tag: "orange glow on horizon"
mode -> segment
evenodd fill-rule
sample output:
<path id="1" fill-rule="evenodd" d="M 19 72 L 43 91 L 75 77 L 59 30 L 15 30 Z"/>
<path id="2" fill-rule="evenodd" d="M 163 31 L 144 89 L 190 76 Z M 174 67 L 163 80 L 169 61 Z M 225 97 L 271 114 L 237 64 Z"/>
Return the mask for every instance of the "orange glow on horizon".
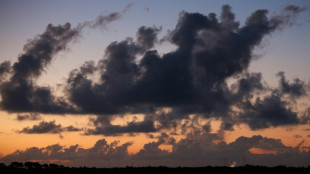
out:
<path id="1" fill-rule="evenodd" d="M 18 130 L 22 130 L 25 127 L 31 127 L 37 124 L 43 120 L 48 121 L 56 120 L 56 124 L 61 124 L 63 127 L 71 125 L 81 128 L 92 128 L 92 125 L 89 125 L 89 116 L 83 116 L 71 115 L 61 116 L 47 115 L 41 114 L 42 120 L 34 121 L 26 121 L 20 122 L 16 120 L 16 114 L 9 114 L 4 112 L 0 112 L 1 115 L 0 120 L 0 139 L 6 141 L 0 141 L 0 156 L 5 156 L 19 150 L 25 151 L 28 148 L 34 147 L 43 148 L 54 144 L 58 144 L 66 148 L 78 144 L 80 148 L 92 148 L 98 140 L 105 139 L 109 144 L 115 141 L 119 141 L 118 145 L 120 145 L 128 142 L 132 142 L 132 145 L 128 146 L 128 152 L 130 155 L 138 153 L 144 146 L 146 144 L 150 142 L 157 142 L 161 132 L 150 133 L 156 138 L 150 138 L 147 133 L 125 134 L 118 136 L 89 135 L 87 136 L 83 135 L 83 132 L 64 132 L 60 134 L 28 134 L 18 133 Z M 211 128 L 210 133 L 219 134 L 219 136 L 223 136 L 225 143 L 231 143 L 241 136 L 250 137 L 254 135 L 259 135 L 270 138 L 281 139 L 282 143 L 287 146 L 295 147 L 304 140 L 303 144 L 300 148 L 304 151 L 310 150 L 306 146 L 310 146 L 309 125 L 304 125 L 281 127 L 258 130 L 251 130 L 248 126 L 243 124 L 234 126 L 234 131 L 227 131 L 221 132 L 221 120 L 211 119 L 203 121 L 210 122 Z M 119 119 L 113 120 L 113 124 L 118 125 L 126 125 L 126 123 L 133 121 L 144 121 L 144 115 L 124 115 L 123 120 Z M 163 150 L 172 151 L 172 146 L 163 144 L 158 147 Z M 186 137 L 186 135 L 174 135 L 176 142 L 177 142 Z M 265 151 L 255 149 L 251 149 L 253 153 L 270 153 Z M 222 140 L 214 140 L 213 143 L 216 144 Z"/>
<path id="2" fill-rule="evenodd" d="M 164 150 L 170 152 L 172 152 L 172 145 L 167 145 L 163 144 L 158 147 L 162 150 Z"/>
<path id="3" fill-rule="evenodd" d="M 248 150 L 251 152 L 249 153 L 256 154 L 269 154 L 276 155 L 277 153 L 277 151 L 273 150 L 267 150 L 259 148 L 252 148 Z"/>

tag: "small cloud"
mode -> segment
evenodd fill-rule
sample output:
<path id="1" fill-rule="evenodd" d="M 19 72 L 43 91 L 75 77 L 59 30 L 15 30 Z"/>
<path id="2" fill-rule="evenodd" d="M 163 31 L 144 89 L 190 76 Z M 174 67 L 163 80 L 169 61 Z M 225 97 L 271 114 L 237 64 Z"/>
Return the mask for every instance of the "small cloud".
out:
<path id="1" fill-rule="evenodd" d="M 31 114 L 20 115 L 20 114 L 16 116 L 16 120 L 19 121 L 24 121 L 28 120 L 32 121 L 41 120 L 41 118 L 40 114 L 36 113 L 29 113 Z"/>
<path id="2" fill-rule="evenodd" d="M 39 125 L 34 125 L 32 128 L 28 127 L 23 128 L 19 133 L 34 134 L 53 133 L 51 134 L 53 134 L 62 132 L 62 128 L 60 124 L 57 125 L 55 122 L 56 121 L 45 122 L 47 121 L 43 121 L 38 124 Z"/>
<path id="3" fill-rule="evenodd" d="M 289 5 L 285 7 L 284 10 L 288 12 L 291 12 L 295 14 L 299 13 L 306 10 L 308 8 L 304 7 L 301 7 L 293 5 Z"/>
<path id="4" fill-rule="evenodd" d="M 45 134 L 43 133 L 55 134 L 63 132 L 69 132 L 80 131 L 83 129 L 77 128 L 73 126 L 62 127 L 62 125 L 60 124 L 56 124 L 55 121 L 45 122 L 47 121 L 43 121 L 38 124 L 39 125 L 35 125 L 32 127 L 26 127 L 22 129 L 19 133 L 34 134 Z M 60 137 L 62 137 L 61 134 Z"/>
<path id="5" fill-rule="evenodd" d="M 144 11 L 149 12 L 150 10 L 151 9 L 147 6 L 145 6 L 144 9 Z"/>
<path id="6" fill-rule="evenodd" d="M 146 134 L 147 137 L 152 139 L 157 138 L 152 134 Z"/>
<path id="7" fill-rule="evenodd" d="M 84 129 L 75 127 L 71 125 L 66 127 L 65 126 L 64 131 L 71 132 L 81 131 Z"/>
<path id="8" fill-rule="evenodd" d="M 294 135 L 294 137 L 300 139 L 298 138 L 302 138 L 302 136 L 300 135 Z"/>

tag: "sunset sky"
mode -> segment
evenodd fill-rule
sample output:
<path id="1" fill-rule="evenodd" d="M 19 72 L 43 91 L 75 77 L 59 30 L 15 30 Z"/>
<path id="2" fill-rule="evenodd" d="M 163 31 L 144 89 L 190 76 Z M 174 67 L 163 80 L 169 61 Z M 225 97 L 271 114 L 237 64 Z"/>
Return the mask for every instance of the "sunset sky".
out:
<path id="1" fill-rule="evenodd" d="M 96 0 L 92 1 L 72 0 L 23 1 L 19 0 L 0 0 L 0 161 L 8 164 L 13 161 L 37 161 L 41 163 L 58 163 L 68 166 L 111 167 L 132 165 L 137 166 L 191 166 L 226 165 L 228 161 L 236 161 L 238 165 L 248 164 L 273 166 L 277 165 L 302 166 L 310 165 L 310 11 L 310 4 L 309 0 L 287 1 L 250 1 L 244 0 L 228 1 L 206 0 L 184 1 L 164 1 Z"/>

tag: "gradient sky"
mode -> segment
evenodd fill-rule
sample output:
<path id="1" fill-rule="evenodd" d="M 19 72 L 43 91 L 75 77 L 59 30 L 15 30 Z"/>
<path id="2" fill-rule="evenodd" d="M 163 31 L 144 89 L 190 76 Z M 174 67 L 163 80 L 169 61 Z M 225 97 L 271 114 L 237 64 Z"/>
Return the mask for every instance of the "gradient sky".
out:
<path id="1" fill-rule="evenodd" d="M 85 166 L 108 167 L 132 165 L 139 166 L 149 165 L 188 166 L 223 165 L 226 160 L 235 160 L 241 166 L 245 155 L 248 163 L 258 165 L 277 165 L 306 166 L 310 165 L 310 69 L 310 34 L 310 4 L 307 0 L 293 1 L 170 1 L 84 1 L 76 0 L 58 1 L 50 0 L 12 1 L 0 0 L 0 143 L 0 161 L 7 163 L 14 161 L 38 161 L 44 163 L 60 163 L 70 166 Z"/>

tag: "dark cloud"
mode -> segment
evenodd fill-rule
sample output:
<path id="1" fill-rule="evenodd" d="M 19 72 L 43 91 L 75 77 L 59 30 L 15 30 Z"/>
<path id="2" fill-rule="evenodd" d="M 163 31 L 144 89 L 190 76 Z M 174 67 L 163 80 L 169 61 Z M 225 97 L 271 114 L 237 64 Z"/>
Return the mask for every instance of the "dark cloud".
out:
<path id="1" fill-rule="evenodd" d="M 51 24 L 48 25 L 45 32 L 34 39 L 28 42 L 24 47 L 24 53 L 18 58 L 18 62 L 14 63 L 13 67 L 14 73 L 11 81 L 17 80 L 21 80 L 34 78 L 39 76 L 47 65 L 51 62 L 53 55 L 62 50 L 66 49 L 68 43 L 78 35 L 77 31 L 71 28 L 71 23 L 67 23 L 64 25 L 54 26 Z"/>
<path id="2" fill-rule="evenodd" d="M 128 4 L 122 12 L 117 12 L 109 14 L 105 16 L 104 15 L 98 16 L 95 21 L 89 21 L 79 24 L 76 28 L 72 28 L 70 22 L 63 25 L 54 26 L 51 24 L 48 25 L 45 32 L 34 39 L 29 41 L 24 47 L 24 51 L 22 55 L 18 57 L 18 61 L 12 65 L 11 78 L 7 81 L 2 83 L 0 91 L 2 97 L 1 108 L 10 112 L 29 112 L 52 113 L 57 113 L 61 114 L 66 113 L 76 113 L 75 109 L 66 101 L 65 97 L 60 97 L 56 98 L 52 93 L 52 89 L 49 87 L 45 87 L 37 86 L 35 82 L 52 60 L 53 56 L 59 52 L 65 50 L 70 42 L 80 35 L 81 30 L 85 27 L 95 28 L 100 26 L 104 27 L 111 22 L 120 19 L 122 15 L 128 11 L 133 4 Z M 9 62 L 2 62 L 0 69 L 1 82 L 4 75 L 10 70 L 10 66 Z M 87 71 L 86 67 L 81 71 Z"/>
<path id="3" fill-rule="evenodd" d="M 238 165 L 242 165 L 242 161 L 246 155 L 247 160 L 248 158 L 247 164 L 272 166 L 279 165 L 289 165 L 287 166 L 303 165 L 307 166 L 306 162 L 302 164 L 296 162 L 297 159 L 302 160 L 306 159 L 309 154 L 307 151 L 301 152 L 299 149 L 301 145 L 294 147 L 287 146 L 282 143 L 280 139 L 276 139 L 264 137 L 258 135 L 250 137 L 238 137 L 235 141 L 228 144 L 224 142 L 222 138 L 217 134 L 209 134 L 211 133 L 203 134 L 196 133 L 192 134 L 189 134 L 184 138 L 177 142 L 170 142 L 164 141 L 160 138 L 155 142 L 148 143 L 134 156 L 136 160 L 154 160 L 163 161 L 171 164 L 171 161 L 175 160 L 173 165 L 189 164 L 189 161 L 196 161 L 190 166 L 205 166 L 206 164 L 213 165 L 223 165 L 223 160 L 236 160 Z M 173 147 L 171 152 L 159 149 L 158 145 L 169 144 Z M 258 154 L 252 149 L 258 149 L 269 152 L 265 154 Z M 286 155 L 290 155 L 293 159 L 282 160 Z"/>
<path id="4" fill-rule="evenodd" d="M 105 139 L 100 139 L 102 140 L 97 141 L 95 145 L 91 148 L 90 147 L 88 156 L 91 157 L 99 158 L 104 159 L 112 159 L 110 158 L 117 159 L 121 159 L 127 156 L 128 156 L 128 147 L 133 144 L 130 142 L 128 142 L 119 146 L 118 147 L 119 142 L 115 141 L 109 144 L 107 142 Z"/>
<path id="5" fill-rule="evenodd" d="M 253 92 L 269 90 L 263 84 L 262 73 L 250 73 L 246 71 L 252 59 L 253 49 L 259 45 L 264 36 L 268 35 L 284 26 L 289 18 L 285 15 L 267 17 L 268 10 L 257 10 L 248 17 L 244 26 L 240 26 L 229 6 L 225 4 L 222 8 L 221 19 L 217 19 L 215 14 L 211 13 L 207 16 L 197 13 L 182 12 L 175 29 L 168 34 L 171 42 L 177 46 L 176 50 L 160 56 L 156 50 L 148 50 L 156 41 L 156 36 L 161 29 L 141 27 L 137 33 L 137 41 L 129 40 L 111 43 L 107 48 L 105 54 L 105 59 L 101 60 L 96 67 L 101 77 L 99 82 L 95 82 L 80 70 L 76 70 L 70 74 L 67 87 L 67 92 L 69 99 L 83 113 L 91 113 L 98 114 L 102 117 L 109 117 L 114 114 L 125 113 L 144 113 L 161 124 L 163 128 L 173 127 L 178 120 L 187 118 L 189 114 L 201 114 L 207 117 L 223 117 L 225 129 L 231 129 L 234 124 L 239 122 L 251 124 L 252 129 L 298 123 L 297 113 L 293 112 L 288 108 L 289 104 L 280 96 L 273 95 L 263 99 L 258 99 L 254 104 L 249 101 L 255 96 Z M 232 112 L 232 106 L 238 107 L 243 112 L 241 118 L 237 120 L 230 119 Z M 226 80 L 240 76 L 238 80 L 230 89 Z M 171 108 L 171 113 L 156 114 L 157 110 L 166 107 Z M 301 85 L 301 80 L 288 85 L 291 91 Z M 92 133 L 104 132 L 108 129 L 99 128 Z M 113 129 L 128 129 L 121 126 L 113 126 Z M 142 55 L 142 59 L 138 62 L 137 55 Z M 268 109 L 268 105 L 276 106 Z M 93 64 L 91 70 L 96 69 Z M 255 127 L 254 123 L 260 124 Z M 136 129 L 133 125 L 131 129 Z M 250 116 L 255 113 L 254 117 Z"/>
<path id="6" fill-rule="evenodd" d="M 22 129 L 19 133 L 36 134 L 51 133 L 53 134 L 62 132 L 62 128 L 60 124 L 57 125 L 54 121 L 47 122 L 43 121 L 38 124 L 39 125 L 34 125 L 32 128 L 28 127 Z"/>
<path id="7" fill-rule="evenodd" d="M 279 28 L 279 29 L 283 29 L 284 25 L 289 25 L 291 26 L 295 24 L 296 22 L 296 18 L 298 15 L 300 13 L 308 9 L 306 8 L 308 7 L 301 7 L 294 5 L 287 5 L 287 6 L 283 8 L 282 12 L 278 16 L 274 16 L 273 19 L 274 23 L 277 23 Z"/>
<path id="8" fill-rule="evenodd" d="M 254 12 L 248 17 L 243 25 L 235 19 L 235 15 L 229 5 L 223 5 L 219 19 L 214 12 L 207 15 L 197 13 L 181 12 L 176 27 L 167 34 L 168 41 L 175 45 L 176 49 L 161 55 L 155 50 L 151 50 L 157 41 L 157 35 L 162 28 L 143 26 L 139 28 L 135 39 L 129 38 L 123 41 L 109 43 L 104 56 L 99 62 L 88 61 L 79 68 L 72 70 L 66 81 L 64 97 L 55 97 L 50 87 L 44 87 L 36 85 L 36 81 L 51 61 L 53 56 L 60 51 L 65 50 L 70 42 L 76 38 L 84 27 L 106 26 L 110 22 L 120 19 L 132 4 L 128 4 L 123 11 L 100 16 L 94 21 L 82 23 L 73 29 L 69 23 L 57 26 L 49 25 L 44 33 L 38 36 L 25 45 L 23 53 L 12 67 L 6 62 L 2 64 L 1 76 L 12 69 L 11 78 L 1 84 L 0 92 L 2 98 L 1 109 L 11 112 L 28 112 L 62 114 L 95 114 L 103 120 L 107 120 L 86 131 L 86 134 L 100 134 L 109 135 L 126 133 L 151 132 L 177 127 L 180 120 L 189 119 L 189 115 L 200 115 L 206 118 L 214 117 L 222 119 L 224 129 L 232 129 L 234 124 L 244 123 L 249 124 L 252 129 L 301 123 L 296 114 L 289 108 L 290 103 L 285 100 L 282 94 L 289 94 L 296 97 L 306 95 L 303 82 L 297 78 L 292 84 L 286 80 L 284 74 L 278 74 L 281 78 L 280 89 L 265 88 L 261 73 L 248 73 L 248 68 L 253 58 L 253 49 L 259 45 L 264 37 L 293 23 L 294 17 L 304 10 L 294 6 L 287 6 L 280 15 L 274 16 L 268 15 L 268 10 L 261 9 Z M 125 113 L 134 114 L 140 113 L 145 114 L 145 120 L 141 122 L 130 122 L 124 126 L 110 124 L 113 119 Z M 257 96 L 258 92 L 273 91 L 274 93 L 265 97 Z M 157 112 L 166 108 L 171 110 L 168 112 Z M 154 126 L 154 121 L 159 122 L 159 128 Z M 233 85 L 228 84 L 229 80 L 236 81 Z M 205 130 L 210 130 L 206 124 Z M 237 108 L 237 112 L 231 108 Z"/>
<path id="9" fill-rule="evenodd" d="M 292 111 L 291 109 L 287 107 L 287 102 L 283 101 L 280 97 L 280 96 L 275 94 L 271 94 L 271 95 L 266 97 L 262 100 L 258 97 L 254 104 L 247 102 L 243 104 L 242 108 L 245 112 L 241 116 L 242 121 L 246 123 L 253 129 L 257 129 L 280 126 L 281 125 L 292 125 L 300 123 L 297 113 Z"/>
<path id="10" fill-rule="evenodd" d="M 157 138 L 157 141 L 150 142 L 144 145 L 142 149 L 137 153 L 134 155 L 133 159 L 144 160 L 157 160 L 168 159 L 170 156 L 170 152 L 167 150 L 163 150 L 158 147 L 161 145 L 174 145 L 176 142 L 176 140 L 172 137 L 165 133 L 161 133 L 158 137 L 154 137 L 152 138 Z"/>
<path id="11" fill-rule="evenodd" d="M 308 8 L 304 7 L 301 7 L 293 5 L 289 5 L 285 7 L 284 10 L 290 12 L 294 13 L 295 14 L 299 13 L 306 10 Z"/>
<path id="12" fill-rule="evenodd" d="M 11 63 L 9 61 L 5 61 L 1 63 L 0 66 L 0 83 L 4 80 L 9 73 L 11 69 Z"/>
<path id="13" fill-rule="evenodd" d="M 101 74 L 100 83 L 93 83 L 92 80 L 88 79 L 85 73 L 76 71 L 71 72 L 70 76 L 67 82 L 67 86 L 66 91 L 71 102 L 78 106 L 81 111 L 86 113 L 107 114 L 117 113 L 121 111 L 120 105 L 124 105 L 124 101 L 122 101 L 127 99 L 123 97 L 122 98 L 121 93 L 133 86 L 135 80 L 138 73 L 138 66 L 134 61 L 135 55 L 141 51 L 141 47 L 138 46 L 134 43 L 128 40 L 120 42 L 114 42 L 109 45 L 106 50 L 106 59 L 99 62 L 98 67 L 103 69 L 98 70 Z"/>
<path id="14" fill-rule="evenodd" d="M 137 42 L 138 44 L 146 49 L 148 49 L 152 48 L 157 41 L 157 35 L 161 30 L 161 28 L 152 27 L 154 28 L 148 27 L 143 26 L 139 28 L 137 34 Z"/>
<path id="15" fill-rule="evenodd" d="M 72 26 L 68 23 L 64 25 L 54 26 L 51 24 L 48 25 L 45 32 L 34 39 L 29 41 L 24 47 L 24 53 L 18 57 L 18 61 L 12 65 L 12 70 L 11 77 L 8 81 L 1 83 L 0 90 L 2 99 L 1 104 L 1 108 L 10 112 L 31 112 L 54 113 L 62 113 L 66 110 L 70 110 L 70 106 L 61 98 L 57 99 L 53 96 L 50 87 L 40 87 L 35 84 L 35 80 L 39 77 L 46 67 L 51 61 L 53 56 L 60 51 L 66 49 L 68 43 L 78 36 L 78 32 L 70 27 Z"/>
<path id="16" fill-rule="evenodd" d="M 83 129 L 75 127 L 71 125 L 66 127 L 65 128 L 64 126 L 63 131 L 71 132 L 82 131 Z"/>
<path id="17" fill-rule="evenodd" d="M 231 96 L 230 94 L 231 103 L 239 109 L 230 114 L 230 117 L 223 117 L 223 123 L 222 128 L 229 130 L 232 130 L 232 127 L 234 124 L 245 123 L 249 125 L 252 130 L 261 129 L 271 127 L 275 127 L 284 125 L 288 125 L 305 124 L 309 120 L 306 113 L 302 117 L 298 117 L 298 113 L 291 110 L 291 101 L 286 99 L 284 96 L 286 94 L 294 98 L 299 97 L 307 95 L 304 88 L 304 82 L 300 81 L 299 79 L 295 79 L 295 83 L 289 83 L 285 78 L 284 73 L 279 73 L 278 76 L 281 75 L 281 78 L 279 88 L 272 89 L 266 85 L 262 78 L 261 73 L 245 73 L 237 82 L 231 85 Z"/>
<path id="18" fill-rule="evenodd" d="M 46 134 L 44 133 L 57 134 L 66 131 L 66 132 L 70 132 L 81 131 L 82 129 L 71 126 L 66 127 L 62 127 L 60 124 L 56 124 L 55 121 L 45 122 L 47 121 L 43 121 L 38 124 L 39 125 L 34 125 L 32 128 L 28 127 L 22 129 L 19 133 L 34 134 Z"/>
<path id="19" fill-rule="evenodd" d="M 101 15 L 96 18 L 96 20 L 90 21 L 86 21 L 82 23 L 79 24 L 77 28 L 80 31 L 86 27 L 88 27 L 94 29 L 98 27 L 105 28 L 106 28 L 108 24 L 112 22 L 120 19 L 120 18 L 135 4 L 131 3 L 127 5 L 126 6 L 122 11 L 123 12 L 114 12 L 107 15 Z"/>
<path id="20" fill-rule="evenodd" d="M 232 85 L 232 91 L 235 92 L 235 93 L 234 97 L 237 97 L 237 101 L 241 99 L 244 97 L 250 98 L 253 96 L 248 96 L 253 94 L 253 91 L 257 90 L 260 91 L 265 90 L 266 87 L 263 85 L 262 78 L 262 74 L 260 73 L 245 73 L 244 76 L 239 79 L 236 83 Z"/>
<path id="21" fill-rule="evenodd" d="M 121 18 L 122 16 L 122 14 L 118 12 L 114 12 L 107 15 L 101 15 L 96 18 L 96 20 L 92 21 L 86 21 L 82 23 L 79 24 L 77 28 L 80 30 L 85 29 L 83 28 L 88 27 L 94 29 L 98 27 L 100 27 L 105 28 L 108 24 Z"/>
<path id="22" fill-rule="evenodd" d="M 129 122 L 127 122 L 127 124 L 123 126 L 117 125 L 112 125 L 110 120 L 106 117 L 102 116 L 99 116 L 95 119 L 91 119 L 91 121 L 94 125 L 96 129 L 90 129 L 86 130 L 85 134 L 88 135 L 96 135 L 101 134 L 107 136 L 111 136 L 120 135 L 126 133 L 132 134 L 135 133 L 146 133 L 155 132 L 157 131 L 154 125 L 154 124 L 153 120 L 147 120 L 139 121 L 139 122 L 134 120 Z"/>
<path id="23" fill-rule="evenodd" d="M 284 94 L 288 94 L 292 97 L 299 97 L 307 95 L 305 88 L 305 86 L 304 82 L 297 78 L 296 79 L 295 78 L 293 83 L 289 83 L 289 81 L 287 81 L 285 77 L 285 73 L 284 72 L 280 72 L 276 75 L 279 77 L 280 77 L 280 85 L 279 83 L 280 92 Z"/>
<path id="24" fill-rule="evenodd" d="M 306 108 L 304 112 L 303 112 L 301 116 L 300 121 L 302 124 L 309 124 L 310 122 L 310 107 Z"/>
<path id="25" fill-rule="evenodd" d="M 21 115 L 19 114 L 17 115 L 16 120 L 21 121 L 29 120 L 33 121 L 37 120 L 41 120 L 41 118 L 40 114 L 35 113 L 31 113 L 29 114 Z"/>

